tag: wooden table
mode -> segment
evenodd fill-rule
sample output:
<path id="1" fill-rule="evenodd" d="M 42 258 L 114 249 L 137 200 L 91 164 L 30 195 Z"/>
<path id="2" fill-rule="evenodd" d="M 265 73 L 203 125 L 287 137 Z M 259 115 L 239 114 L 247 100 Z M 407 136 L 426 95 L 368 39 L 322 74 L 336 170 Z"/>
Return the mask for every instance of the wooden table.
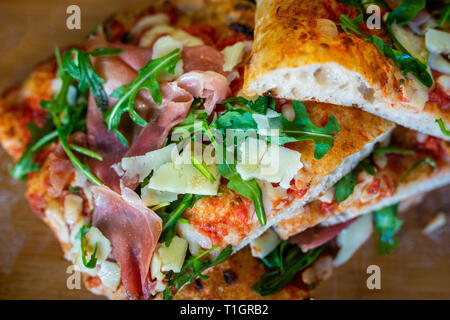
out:
<path id="1" fill-rule="evenodd" d="M 450 187 L 432 193 L 420 206 L 402 215 L 406 218 L 405 227 L 399 232 L 400 244 L 395 252 L 387 256 L 379 256 L 376 252 L 374 242 L 372 238 L 351 260 L 335 271 L 331 279 L 326 281 L 314 291 L 316 298 L 323 299 L 450 299 L 450 280 L 449 269 L 450 247 L 450 229 L 449 224 L 429 237 L 421 234 L 421 230 L 428 220 L 440 210 L 450 213 Z M 45 224 L 31 212 L 23 196 L 26 183 L 19 181 L 14 181 L 7 172 L 8 157 L 0 150 L 0 202 L 2 208 L 0 214 L 0 299 L 91 299 L 100 298 L 84 290 L 68 290 L 66 286 L 67 275 L 65 271 L 69 263 L 64 260 L 58 244 Z M 102 21 L 111 13 L 142 6 L 150 2 L 139 0 L 99 0 L 95 1 L 81 0 L 76 1 L 66 0 L 53 1 L 47 0 L 34 1 L 30 0 L 1 0 L 0 5 L 0 47 L 1 51 L 0 68 L 0 91 L 24 79 L 36 63 L 51 55 L 55 45 L 63 46 L 81 42 L 93 27 Z M 366 286 L 366 267 L 372 264 L 380 265 L 382 275 L 382 290 L 369 291 Z M 77 3 L 81 9 L 81 30 L 70 31 L 66 27 L 66 6 Z"/>

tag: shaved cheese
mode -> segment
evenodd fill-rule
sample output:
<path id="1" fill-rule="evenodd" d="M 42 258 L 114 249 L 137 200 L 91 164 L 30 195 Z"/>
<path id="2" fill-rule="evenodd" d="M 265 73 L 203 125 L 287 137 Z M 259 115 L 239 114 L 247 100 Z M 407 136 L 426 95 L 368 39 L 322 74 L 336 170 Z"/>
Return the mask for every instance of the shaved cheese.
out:
<path id="1" fill-rule="evenodd" d="M 203 45 L 204 43 L 201 39 L 194 36 L 183 30 L 179 29 L 175 29 L 174 31 L 169 34 L 175 39 L 181 42 L 186 47 Z"/>
<path id="2" fill-rule="evenodd" d="M 357 220 L 351 224 L 345 229 L 337 236 L 337 244 L 339 245 L 340 249 L 334 261 L 334 265 L 337 266 L 341 265 L 351 258 L 351 257 L 356 251 L 368 238 L 372 232 L 373 227 L 372 224 L 372 218 L 371 214 L 365 214 Z"/>
<path id="3" fill-rule="evenodd" d="M 133 179 L 137 178 L 139 182 L 142 182 L 153 170 L 157 170 L 162 164 L 172 161 L 172 158 L 176 156 L 177 154 L 176 144 L 171 144 L 163 148 L 149 152 L 142 156 L 130 157 L 123 158 L 120 164 L 120 166 L 123 172 L 123 179 Z"/>
<path id="4" fill-rule="evenodd" d="M 161 259 L 161 271 L 166 272 L 171 271 L 176 272 L 180 272 L 184 262 L 188 246 L 188 242 L 184 239 L 177 236 L 175 236 L 170 243 L 169 247 L 166 247 L 165 244 L 162 244 L 158 251 L 159 258 Z"/>
<path id="5" fill-rule="evenodd" d="M 266 230 L 262 235 L 255 239 L 251 243 L 251 252 L 254 257 L 263 258 L 271 252 L 281 243 L 281 239 L 279 239 L 276 233 L 271 229 Z"/>
<path id="6" fill-rule="evenodd" d="M 189 249 L 190 253 L 194 256 L 200 254 L 200 248 L 205 249 L 212 249 L 212 244 L 210 239 L 197 231 L 191 224 L 177 223 L 177 230 L 182 237 L 188 241 L 189 245 Z"/>
<path id="7" fill-rule="evenodd" d="M 171 33 L 176 29 L 168 25 L 157 25 L 152 28 L 144 33 L 140 39 L 139 44 L 139 46 L 148 47 L 152 45 L 155 41 L 157 39 L 161 36 L 163 35 L 167 35 Z"/>
<path id="8" fill-rule="evenodd" d="M 163 280 L 165 276 L 164 275 L 161 271 L 161 266 L 162 262 L 157 249 L 154 253 L 152 258 L 151 265 L 151 274 L 152 280 L 155 279 L 159 281 L 161 281 Z M 160 248 L 162 245 L 163 244 L 158 244 L 158 248 Z"/>
<path id="9" fill-rule="evenodd" d="M 169 22 L 169 18 L 166 14 L 158 13 L 160 14 L 155 14 L 146 16 L 140 19 L 133 27 L 130 32 L 134 35 L 138 35 L 139 34 L 144 30 L 150 27 L 158 25 L 167 25 Z"/>
<path id="10" fill-rule="evenodd" d="M 183 45 L 181 41 L 177 40 L 170 36 L 162 36 L 155 42 L 153 46 L 152 59 L 156 59 L 166 55 L 176 49 L 182 49 Z M 183 62 L 181 58 L 177 63 L 173 74 L 169 73 L 168 71 L 164 70 L 157 75 L 157 81 L 171 81 L 176 79 L 183 74 Z"/>
<path id="11" fill-rule="evenodd" d="M 256 123 L 257 124 L 258 132 L 260 135 L 267 136 L 270 134 L 270 128 L 268 120 L 268 118 L 278 117 L 279 115 L 277 112 L 271 109 L 267 109 L 266 115 L 258 114 L 256 113 L 252 115 L 252 116 Z"/>
<path id="12" fill-rule="evenodd" d="M 105 261 L 101 263 L 100 268 L 97 274 L 100 278 L 102 282 L 102 284 L 114 290 L 116 289 L 120 282 L 120 268 L 117 263 L 112 262 L 108 261 Z"/>
<path id="13" fill-rule="evenodd" d="M 170 192 L 180 194 L 185 194 L 187 193 L 205 195 L 216 195 L 217 193 L 220 181 L 220 174 L 215 164 L 206 165 L 203 161 L 203 165 L 213 177 L 213 181 L 211 181 L 204 176 L 191 162 L 191 149 L 185 146 L 185 150 L 174 159 L 173 162 L 166 163 L 160 166 L 159 169 L 154 172 L 148 184 L 148 188 L 160 191 Z"/>
<path id="14" fill-rule="evenodd" d="M 216 180 L 211 182 L 191 164 L 184 164 L 176 165 L 173 163 L 165 163 L 157 170 L 156 170 L 149 182 L 148 187 L 160 191 L 166 191 L 180 194 L 184 194 L 188 193 L 204 195 L 216 195 L 218 190 L 220 179 L 220 175 L 216 165 L 210 165 L 206 166 L 208 170 Z"/>
<path id="15" fill-rule="evenodd" d="M 239 149 L 243 157 L 243 161 L 239 162 L 236 166 L 237 171 L 244 180 L 255 178 L 273 183 L 280 183 L 280 186 L 286 189 L 290 188 L 290 182 L 303 166 L 300 160 L 301 154 L 298 152 L 272 143 L 265 148 L 265 140 L 250 138 L 240 145 Z M 252 152 L 252 147 L 254 150 L 256 145 L 258 152 Z M 249 147 L 246 146 L 248 142 Z"/>
<path id="16" fill-rule="evenodd" d="M 442 75 L 438 77 L 437 82 L 438 84 L 446 94 L 450 95 L 450 76 L 448 75 Z"/>
<path id="17" fill-rule="evenodd" d="M 392 31 L 396 38 L 407 51 L 414 57 L 425 63 L 427 60 L 427 55 L 428 55 L 423 37 L 420 37 L 413 33 L 410 29 L 400 26 L 396 24 L 392 24 Z"/>
<path id="18" fill-rule="evenodd" d="M 171 202 L 177 200 L 178 193 L 172 193 L 174 192 L 161 191 L 153 189 L 147 185 L 141 189 L 141 195 L 142 201 L 145 206 L 153 206 L 166 202 Z"/>
<path id="19" fill-rule="evenodd" d="M 428 235 L 440 228 L 444 226 L 446 224 L 447 220 L 445 213 L 441 212 L 440 212 L 429 222 L 423 230 L 423 233 Z"/>
<path id="20" fill-rule="evenodd" d="M 152 28 L 144 33 L 140 39 L 139 44 L 141 46 L 147 47 L 152 45 L 158 38 L 162 36 L 167 35 L 171 36 L 172 38 L 181 42 L 183 46 L 196 46 L 205 44 L 201 39 L 191 35 L 183 30 L 175 28 L 166 24 L 157 25 Z"/>
<path id="21" fill-rule="evenodd" d="M 68 194 L 64 199 L 64 218 L 68 224 L 73 224 L 77 222 L 80 218 L 82 213 L 83 204 L 83 200 L 80 196 L 73 194 Z"/>
<path id="22" fill-rule="evenodd" d="M 440 54 L 442 53 L 446 54 L 450 52 L 450 33 L 434 29 L 428 29 L 425 35 L 425 40 L 426 48 L 431 52 L 436 54 Z"/>
<path id="23" fill-rule="evenodd" d="M 86 243 L 85 249 L 89 254 L 93 254 L 97 245 L 96 257 L 98 262 L 105 261 L 108 256 L 112 250 L 110 241 L 104 236 L 98 228 L 91 226 L 89 230 L 85 235 Z"/>
<path id="24" fill-rule="evenodd" d="M 88 232 L 86 233 L 85 238 L 84 248 L 87 255 L 86 259 L 89 261 L 95 250 L 97 245 L 97 249 L 95 257 L 97 258 L 97 265 L 104 263 L 112 250 L 110 242 L 101 232 L 97 227 L 91 226 Z M 94 276 L 98 274 L 99 268 L 88 268 L 84 266 L 82 258 L 81 239 L 77 238 L 75 234 L 73 237 L 73 246 L 71 250 L 71 257 L 72 262 L 78 266 L 82 271 Z M 72 231 L 79 230 L 75 233 L 77 234 L 82 226 L 82 224 L 77 224 Z"/>
<path id="25" fill-rule="evenodd" d="M 439 54 L 431 53 L 430 53 L 428 61 L 429 65 L 432 69 L 440 72 L 446 74 L 450 74 L 450 63 L 444 58 Z"/>
<path id="26" fill-rule="evenodd" d="M 224 61 L 223 70 L 227 72 L 233 70 L 233 68 L 241 62 L 244 56 L 245 50 L 245 46 L 244 42 L 238 42 L 233 45 L 229 46 L 225 48 L 221 51 L 224 56 Z"/>

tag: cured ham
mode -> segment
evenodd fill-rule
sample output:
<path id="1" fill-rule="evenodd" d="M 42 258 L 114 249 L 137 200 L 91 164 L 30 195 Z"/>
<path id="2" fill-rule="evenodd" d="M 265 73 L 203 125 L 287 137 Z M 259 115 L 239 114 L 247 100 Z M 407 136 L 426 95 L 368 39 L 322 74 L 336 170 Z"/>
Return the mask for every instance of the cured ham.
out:
<path id="1" fill-rule="evenodd" d="M 224 74 L 223 68 L 224 60 L 224 56 L 217 50 L 212 47 L 204 45 L 198 46 L 184 47 L 181 53 L 181 57 L 183 61 L 183 66 L 184 72 L 197 71 L 213 71 L 217 73 Z"/>
<path id="2" fill-rule="evenodd" d="M 153 211 L 135 202 L 127 202 L 123 197 L 104 186 L 96 186 L 91 189 L 93 194 L 94 204 L 93 225 L 97 227 L 110 241 L 112 246 L 112 252 L 121 269 L 121 277 L 128 296 L 132 299 L 148 298 L 151 294 L 153 290 L 153 285 L 150 279 L 149 269 L 152 257 L 162 230 L 162 221 Z"/>
<path id="3" fill-rule="evenodd" d="M 132 156 L 142 155 L 148 152 L 161 148 L 171 129 L 186 118 L 193 100 L 192 94 L 181 88 L 175 83 L 163 83 L 160 85 L 163 99 L 161 105 L 156 105 L 148 92 L 144 92 L 145 96 L 143 99 L 145 106 L 151 110 L 147 112 L 152 113 L 149 122 L 136 139 L 126 154 L 127 157 Z"/>
<path id="4" fill-rule="evenodd" d="M 230 91 L 227 78 L 221 74 L 211 71 L 191 71 L 180 76 L 177 82 L 180 87 L 188 91 L 195 97 L 205 98 L 204 107 L 207 113 L 211 114 L 216 104 L 222 102 L 222 100 L 226 98 Z"/>
<path id="5" fill-rule="evenodd" d="M 299 245 L 303 252 L 313 249 L 322 245 L 336 237 L 339 233 L 349 225 L 354 222 L 358 218 L 353 218 L 345 222 L 325 227 L 318 226 L 308 229 L 293 237 L 289 239 L 289 242 L 295 244 Z"/>

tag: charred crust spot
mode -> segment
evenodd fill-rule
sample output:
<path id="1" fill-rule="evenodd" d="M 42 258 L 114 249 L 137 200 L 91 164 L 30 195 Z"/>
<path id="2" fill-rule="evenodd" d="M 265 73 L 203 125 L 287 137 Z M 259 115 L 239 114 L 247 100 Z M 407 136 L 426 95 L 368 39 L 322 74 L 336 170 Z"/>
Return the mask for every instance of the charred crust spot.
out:
<path id="1" fill-rule="evenodd" d="M 345 37 L 343 40 L 343 44 L 346 46 L 349 46 L 354 44 L 353 40 L 349 37 Z"/>
<path id="2" fill-rule="evenodd" d="M 244 10 L 248 10 L 252 9 L 252 5 L 248 4 L 250 3 L 244 3 L 240 2 L 238 3 L 234 6 L 234 10 L 239 11 Z"/>
<path id="3" fill-rule="evenodd" d="M 296 30 L 299 28 L 297 26 L 293 26 L 293 29 Z"/>
<path id="4" fill-rule="evenodd" d="M 225 282 L 228 284 L 232 285 L 232 284 L 236 283 L 237 280 L 237 276 L 235 272 L 231 270 L 227 270 L 223 272 L 223 277 Z"/>
<path id="5" fill-rule="evenodd" d="M 230 24 L 230 29 L 236 32 L 241 33 L 247 37 L 249 38 L 253 38 L 254 32 L 252 28 L 247 25 L 238 23 L 234 23 Z"/>
<path id="6" fill-rule="evenodd" d="M 200 279 L 196 278 L 194 284 L 195 282 L 195 287 L 198 291 L 199 290 L 203 289 L 203 284 L 202 284 Z"/>
<path id="7" fill-rule="evenodd" d="M 324 48 L 328 49 L 329 47 L 329 45 L 325 43 L 320 43 L 320 47 L 321 46 Z"/>

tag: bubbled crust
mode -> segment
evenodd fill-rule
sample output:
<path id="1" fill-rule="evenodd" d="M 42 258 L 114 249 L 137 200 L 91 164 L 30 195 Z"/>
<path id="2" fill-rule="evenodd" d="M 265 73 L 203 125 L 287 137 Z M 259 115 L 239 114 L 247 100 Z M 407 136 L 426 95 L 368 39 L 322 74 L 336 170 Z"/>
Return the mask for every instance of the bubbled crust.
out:
<path id="1" fill-rule="evenodd" d="M 255 39 L 251 58 L 248 63 L 246 71 L 244 90 L 248 84 L 274 69 L 299 67 L 314 64 L 322 64 L 330 62 L 338 63 L 347 69 L 354 71 L 362 75 L 370 85 L 384 90 L 388 94 L 395 93 L 394 86 L 397 82 L 393 74 L 393 67 L 372 44 L 356 37 L 350 36 L 341 31 L 335 39 L 322 34 L 317 24 L 317 19 L 329 19 L 336 23 L 341 13 L 349 14 L 350 12 L 341 4 L 334 0 L 308 0 L 304 1 L 290 0 L 259 0 L 256 15 Z"/>
<path id="2" fill-rule="evenodd" d="M 316 200 L 306 205 L 293 217 L 283 220 L 276 226 L 276 230 L 280 237 L 285 239 L 298 233 L 303 230 L 314 226 L 338 214 L 345 212 L 349 214 L 348 218 L 371 211 L 372 207 L 387 199 L 412 190 L 416 190 L 425 187 L 424 191 L 428 191 L 440 185 L 448 183 L 450 179 L 450 143 L 430 136 L 424 142 L 418 142 L 416 132 L 397 125 L 392 136 L 391 145 L 404 149 L 414 151 L 414 155 L 387 155 L 387 163 L 384 168 L 378 167 L 372 181 L 381 181 L 380 185 L 369 194 L 368 190 L 372 184 L 366 185 L 364 180 L 359 180 L 356 187 L 364 185 L 365 196 L 357 195 L 355 190 L 346 201 L 338 203 L 335 199 L 330 203 L 326 203 Z M 418 161 L 427 157 L 433 159 L 436 163 L 436 167 L 432 170 L 428 164 L 420 165 L 408 174 L 407 179 L 403 180 L 409 169 Z"/>
<path id="3" fill-rule="evenodd" d="M 341 165 L 343 160 L 351 155 L 359 152 L 363 149 L 365 145 L 371 142 L 376 138 L 394 127 L 393 123 L 375 116 L 371 114 L 355 108 L 344 108 L 335 105 L 315 102 L 304 102 L 312 122 L 319 127 L 325 125 L 330 115 L 335 117 L 340 128 L 339 132 L 335 134 L 335 141 L 333 146 L 322 159 L 318 160 L 314 159 L 314 143 L 311 141 L 303 141 L 295 143 L 290 143 L 285 146 L 301 153 L 301 161 L 305 164 L 305 168 L 300 171 L 300 175 L 296 182 L 296 188 L 300 190 L 309 186 L 314 187 L 321 179 L 330 174 Z"/>
<path id="4" fill-rule="evenodd" d="M 283 290 L 275 294 L 262 297 L 256 292 L 251 289 L 251 286 L 258 281 L 261 276 L 267 271 L 260 259 L 253 258 L 248 247 L 246 247 L 235 254 L 222 264 L 211 269 L 207 274 L 211 277 L 207 279 L 201 279 L 186 286 L 179 292 L 175 295 L 174 299 L 179 300 L 221 300 L 225 299 L 230 300 L 297 300 L 309 298 L 309 294 L 301 284 L 297 284 L 295 280 L 283 288 Z"/>

